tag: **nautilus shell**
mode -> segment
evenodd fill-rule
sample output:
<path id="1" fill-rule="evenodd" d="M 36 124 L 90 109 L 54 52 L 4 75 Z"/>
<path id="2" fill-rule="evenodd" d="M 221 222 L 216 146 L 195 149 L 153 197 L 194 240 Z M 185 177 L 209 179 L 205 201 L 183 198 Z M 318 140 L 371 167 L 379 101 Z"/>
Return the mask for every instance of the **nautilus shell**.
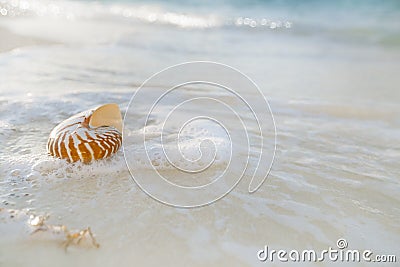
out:
<path id="1" fill-rule="evenodd" d="M 122 119 L 120 110 L 117 104 L 106 104 L 99 107 L 79 113 L 69 118 L 62 122 L 53 129 L 50 134 L 47 145 L 47 149 L 50 155 L 58 158 L 65 159 L 70 162 L 83 161 L 81 162 L 88 163 L 94 160 L 105 158 L 110 156 L 118 151 L 122 144 Z"/>

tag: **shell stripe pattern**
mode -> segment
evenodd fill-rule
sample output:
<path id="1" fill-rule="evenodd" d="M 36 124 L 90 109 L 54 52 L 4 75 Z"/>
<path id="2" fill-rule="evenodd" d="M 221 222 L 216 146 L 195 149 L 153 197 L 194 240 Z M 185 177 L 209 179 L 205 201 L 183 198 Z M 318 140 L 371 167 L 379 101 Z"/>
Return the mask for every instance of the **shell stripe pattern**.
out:
<path id="1" fill-rule="evenodd" d="M 61 123 L 53 129 L 48 140 L 47 147 L 49 154 L 55 157 L 65 159 L 70 162 L 81 161 L 87 163 L 93 160 L 95 160 L 108 157 L 117 152 L 122 144 L 122 135 L 116 128 L 109 126 L 103 126 L 95 128 L 91 128 L 88 124 L 92 111 L 80 113 L 68 119 Z"/>

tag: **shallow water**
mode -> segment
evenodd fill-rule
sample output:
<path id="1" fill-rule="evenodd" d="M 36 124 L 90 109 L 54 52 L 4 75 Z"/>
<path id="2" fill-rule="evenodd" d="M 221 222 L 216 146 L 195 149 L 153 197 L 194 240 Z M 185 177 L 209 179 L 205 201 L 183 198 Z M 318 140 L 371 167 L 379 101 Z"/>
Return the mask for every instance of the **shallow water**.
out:
<path id="1" fill-rule="evenodd" d="M 212 12 L 205 4 L 198 7 L 135 2 L 57 2 L 45 12 L 46 1 L 34 1 L 27 7 L 0 0 L 0 5 L 14 11 L 0 18 L 0 26 L 12 33 L 38 40 L 36 44 L 3 51 L 0 55 L 0 208 L 29 209 L 34 212 L 50 214 L 49 223 L 67 225 L 73 228 L 91 227 L 101 245 L 99 249 L 74 246 L 67 253 L 47 235 L 37 236 L 22 235 L 14 223 L 0 225 L 0 266 L 59 265 L 116 265 L 219 266 L 223 265 L 248 266 L 264 265 L 257 260 L 257 252 L 266 245 L 275 249 L 314 249 L 320 251 L 336 244 L 336 239 L 345 238 L 353 249 L 370 249 L 377 254 L 395 254 L 399 242 L 400 192 L 398 160 L 400 156 L 399 85 L 399 70 L 398 24 L 394 18 L 398 11 L 389 4 L 373 8 L 364 4 L 351 15 L 339 5 L 341 12 L 332 15 L 330 7 L 313 4 L 297 7 L 265 4 L 240 6 L 220 3 L 221 8 Z M 267 180 L 255 194 L 246 192 L 251 177 L 247 175 L 232 192 L 212 205 L 193 209 L 172 208 L 149 198 L 133 181 L 121 150 L 112 158 L 88 165 L 67 163 L 46 156 L 47 135 L 55 125 L 69 116 L 103 103 L 117 102 L 125 114 L 133 94 L 144 80 L 165 67 L 190 60 L 211 60 L 231 65 L 247 74 L 256 82 L 270 103 L 277 130 L 277 148 L 275 161 Z M 210 170 L 212 174 L 220 172 L 229 161 L 228 138 L 221 129 L 206 122 L 200 122 L 184 133 L 185 154 L 195 158 L 199 155 L 198 145 L 204 137 L 216 141 L 219 157 Z M 133 175 L 150 178 L 155 172 L 145 164 L 146 152 L 140 149 L 141 129 L 132 130 L 126 149 L 136 163 Z M 150 155 L 153 165 L 174 182 L 192 186 L 210 182 L 211 175 L 188 178 L 168 165 L 159 155 L 156 144 L 154 153 Z M 292 22 L 292 28 L 270 29 L 259 24 L 254 27 L 238 24 L 238 18 L 250 15 L 259 22 L 263 17 Z M 229 103 L 235 103 L 231 96 L 195 88 L 181 91 L 176 101 L 196 96 L 217 96 Z M 177 103 L 170 99 L 154 114 L 148 131 L 155 136 L 160 132 L 164 112 Z M 184 111 L 186 116 L 199 116 L 205 107 L 199 103 Z M 128 108 L 132 115 L 140 117 L 148 107 L 144 103 Z M 229 112 L 210 108 L 214 114 L 231 121 Z M 247 148 L 244 142 L 239 144 L 235 156 L 240 160 Z M 332 20 L 342 18 L 336 24 L 322 20 L 319 14 L 328 14 Z M 231 176 L 240 175 L 241 164 L 231 170 Z M 378 23 L 384 14 L 385 26 L 380 30 Z M 251 92 L 245 92 L 251 100 L 258 97 Z M 266 139 L 271 143 L 274 134 L 269 132 Z M 257 135 L 256 128 L 249 128 L 249 134 Z M 155 91 L 167 84 L 154 84 Z M 311 8 L 318 8 L 321 12 L 314 15 Z M 241 133 L 233 127 L 232 136 Z"/>

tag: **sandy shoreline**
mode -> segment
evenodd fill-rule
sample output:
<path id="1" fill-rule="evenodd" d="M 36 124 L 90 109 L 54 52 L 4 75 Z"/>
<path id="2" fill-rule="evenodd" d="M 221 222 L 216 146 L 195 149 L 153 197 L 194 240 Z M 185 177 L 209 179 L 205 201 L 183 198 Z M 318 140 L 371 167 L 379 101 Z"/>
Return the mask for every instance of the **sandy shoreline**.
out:
<path id="1" fill-rule="evenodd" d="M 10 16 L 0 17 L 0 266 L 114 266 L 269 266 L 257 258 L 261 249 L 292 251 L 314 250 L 318 254 L 330 248 L 338 250 L 338 239 L 345 239 L 349 250 L 370 250 L 376 255 L 392 255 L 400 242 L 399 220 L 400 216 L 400 183 L 398 177 L 400 152 L 399 85 L 400 47 L 393 48 L 379 43 L 382 38 L 397 38 L 393 28 L 385 28 L 397 18 L 382 19 L 381 5 L 357 4 L 365 11 L 350 10 L 348 5 L 307 3 L 296 5 L 266 1 L 256 3 L 222 1 L 212 6 L 208 3 L 168 3 L 157 0 L 144 4 L 132 0 L 84 1 L 55 1 L 43 0 L 29 1 L 0 0 L 0 11 L 6 5 Z M 111 158 L 89 164 L 72 164 L 48 156 L 46 145 L 51 130 L 62 121 L 75 114 L 106 103 L 118 103 L 125 118 L 124 148 Z M 226 184 L 242 179 L 229 194 L 211 205 L 192 209 L 173 208 L 151 198 L 133 179 L 144 181 L 158 194 L 168 190 L 166 197 L 193 201 L 217 193 L 218 187 L 205 195 L 175 193 L 158 182 L 167 181 L 183 187 L 201 186 L 220 179 L 226 174 Z M 249 77 L 259 88 L 272 109 L 275 127 L 264 121 L 262 136 L 259 123 L 271 115 L 258 90 L 247 90 L 247 83 L 229 71 L 220 75 L 203 67 L 192 71 L 188 69 L 148 79 L 161 70 L 180 63 L 199 60 L 214 61 L 231 66 Z M 262 144 L 273 144 L 275 131 L 277 136 L 275 160 L 265 183 L 253 195 L 247 192 L 255 169 L 255 181 L 260 181 L 270 164 L 258 155 Z M 244 24 L 245 17 L 232 24 L 238 16 L 274 18 L 280 14 L 293 22 L 292 29 L 272 29 Z M 90 226 L 99 248 L 85 235 L 81 244 L 59 228 L 61 224 L 77 236 Z M 274 151 L 265 147 L 263 155 L 274 155 Z M 319 264 L 331 266 L 331 262 L 326 258 Z M 28 2 L 30 6 L 25 13 L 19 12 Z M 30 234 L 42 226 L 45 231 Z M 72 241 L 65 252 L 64 243 Z M 273 264 L 280 265 L 275 255 Z M 218 82 L 222 87 L 206 82 Z M 197 25 L 211 25 L 203 29 Z"/>
<path id="2" fill-rule="evenodd" d="M 11 32 L 3 27 L 0 27 L 0 34 L 1 38 L 0 47 L 0 53 L 10 51 L 16 48 L 29 46 L 33 46 L 52 43 L 52 42 L 38 38 L 25 36 L 18 35 L 12 32 Z"/>

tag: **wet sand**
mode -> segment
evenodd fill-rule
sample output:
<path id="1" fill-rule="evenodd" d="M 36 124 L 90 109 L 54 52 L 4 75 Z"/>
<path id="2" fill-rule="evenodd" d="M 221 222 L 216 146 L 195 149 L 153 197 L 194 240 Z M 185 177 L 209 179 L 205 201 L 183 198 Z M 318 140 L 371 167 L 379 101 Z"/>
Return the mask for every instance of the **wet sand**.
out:
<path id="1" fill-rule="evenodd" d="M 52 42 L 42 39 L 34 37 L 22 36 L 14 33 L 2 27 L 0 27 L 0 39 L 1 37 L 0 46 L 0 53 L 10 51 L 16 48 L 31 46 L 43 45 L 47 44 L 51 44 Z"/>

